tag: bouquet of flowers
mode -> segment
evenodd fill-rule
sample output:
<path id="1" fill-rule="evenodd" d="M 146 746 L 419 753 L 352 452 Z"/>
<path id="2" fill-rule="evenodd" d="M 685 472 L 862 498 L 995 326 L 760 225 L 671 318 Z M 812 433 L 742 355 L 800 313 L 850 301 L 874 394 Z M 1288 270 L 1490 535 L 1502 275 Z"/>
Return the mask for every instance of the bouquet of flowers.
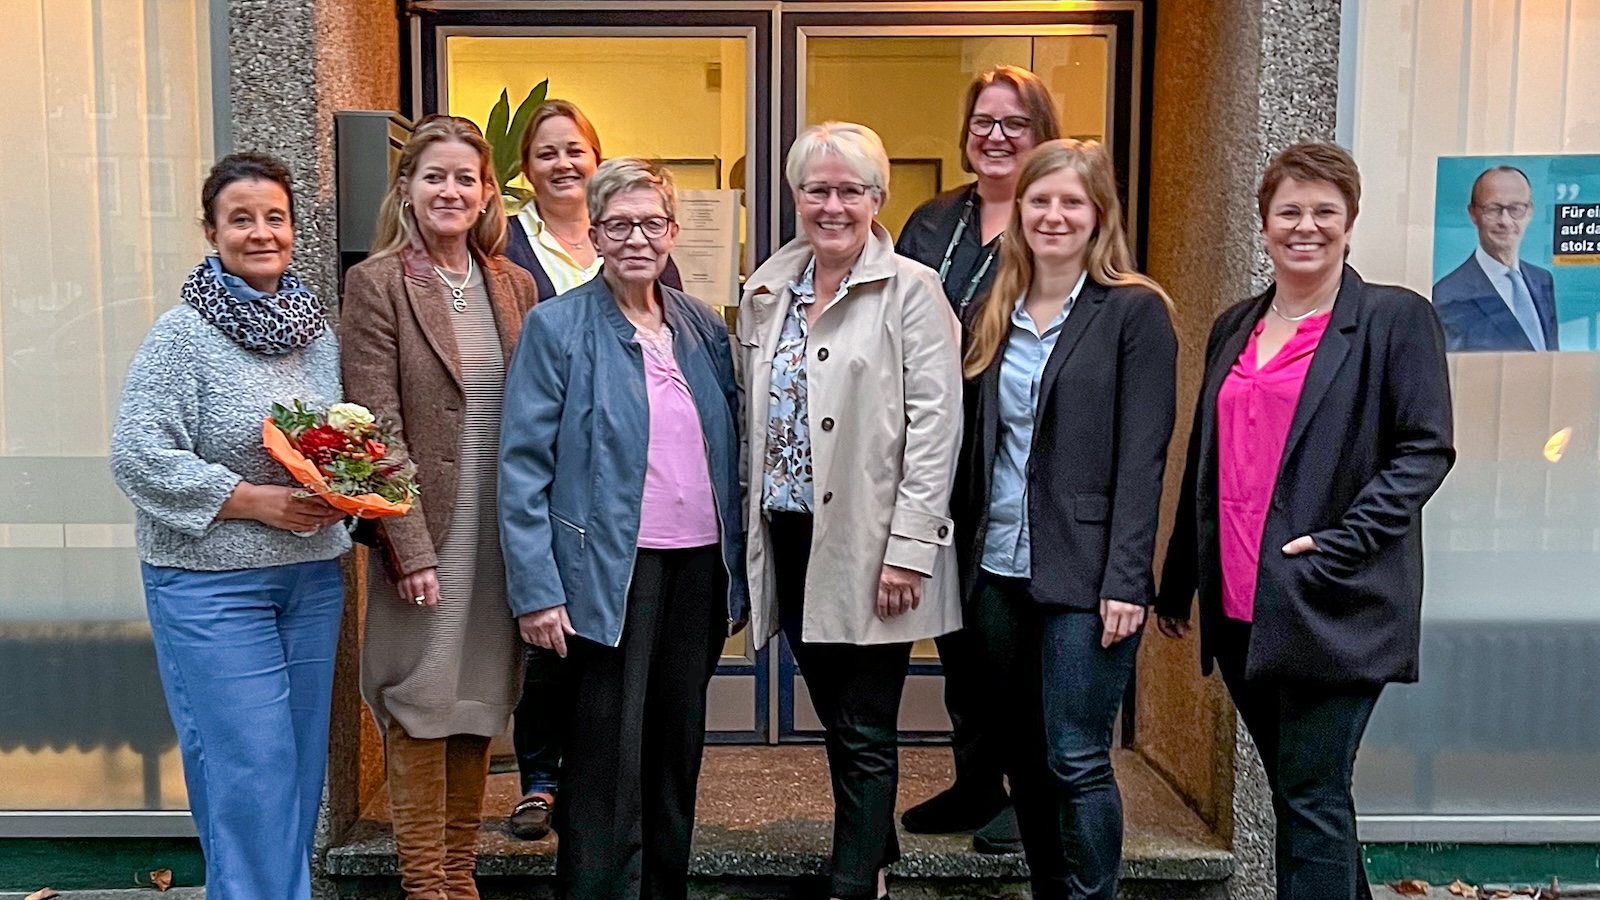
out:
<path id="1" fill-rule="evenodd" d="M 308 408 L 296 399 L 291 408 L 275 403 L 263 425 L 263 447 L 301 484 L 335 508 L 357 518 L 371 519 L 406 515 L 418 493 L 415 465 L 407 456 L 398 438 L 378 426 L 373 414 L 363 406 L 340 402 L 324 409 Z"/>

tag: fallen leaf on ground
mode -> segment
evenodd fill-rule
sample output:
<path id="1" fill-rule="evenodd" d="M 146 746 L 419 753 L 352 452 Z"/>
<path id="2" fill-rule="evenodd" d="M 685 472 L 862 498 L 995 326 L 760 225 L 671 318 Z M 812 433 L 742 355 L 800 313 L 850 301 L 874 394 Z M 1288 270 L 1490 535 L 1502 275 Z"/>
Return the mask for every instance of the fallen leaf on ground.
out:
<path id="1" fill-rule="evenodd" d="M 1461 897 L 1477 897 L 1478 891 L 1476 887 L 1468 884 L 1458 878 L 1447 887 L 1450 894 Z"/>
<path id="2" fill-rule="evenodd" d="M 59 896 L 60 893 L 49 887 L 44 887 L 26 896 L 25 900 L 50 900 Z"/>
<path id="3" fill-rule="evenodd" d="M 159 892 L 165 892 L 171 888 L 173 879 L 173 872 L 169 869 L 164 868 L 151 871 L 150 876 L 151 885 Z"/>
<path id="4" fill-rule="evenodd" d="M 1425 896 L 1430 892 L 1431 886 L 1428 882 L 1418 879 L 1403 879 L 1392 884 L 1391 888 L 1397 893 L 1406 896 Z"/>

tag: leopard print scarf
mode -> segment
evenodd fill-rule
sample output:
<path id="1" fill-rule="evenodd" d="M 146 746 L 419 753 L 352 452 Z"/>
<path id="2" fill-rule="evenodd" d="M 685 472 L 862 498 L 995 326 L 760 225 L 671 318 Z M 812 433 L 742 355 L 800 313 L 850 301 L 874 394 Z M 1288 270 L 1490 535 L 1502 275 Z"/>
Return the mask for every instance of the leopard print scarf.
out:
<path id="1" fill-rule="evenodd" d="M 208 260 L 200 263 L 188 277 L 181 290 L 182 299 L 197 310 L 206 320 L 243 348 L 266 355 L 282 355 L 307 346 L 325 331 L 328 324 L 325 310 L 319 299 L 292 274 L 287 272 L 281 277 L 278 292 L 253 299 L 237 296 L 229 290 L 218 271 Z"/>

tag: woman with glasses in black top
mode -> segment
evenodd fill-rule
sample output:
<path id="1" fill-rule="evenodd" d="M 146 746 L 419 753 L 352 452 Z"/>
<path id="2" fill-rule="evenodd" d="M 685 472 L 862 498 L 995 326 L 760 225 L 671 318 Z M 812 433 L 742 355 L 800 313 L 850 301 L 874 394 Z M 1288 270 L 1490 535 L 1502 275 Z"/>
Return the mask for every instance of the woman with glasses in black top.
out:
<path id="1" fill-rule="evenodd" d="M 896 251 L 937 271 L 946 295 L 965 329 L 968 311 L 987 293 L 998 269 L 1000 244 L 1015 204 L 1017 183 L 1026 156 L 1035 146 L 1060 137 L 1058 119 L 1047 88 L 1033 72 L 1002 64 L 976 77 L 967 90 L 961 136 L 963 170 L 975 174 L 976 181 L 940 194 L 916 208 L 896 242 Z M 907 811 L 901 822 L 913 833 L 945 833 L 977 830 L 973 848 L 980 852 L 1018 852 L 1022 847 L 1003 783 L 1001 754 L 983 714 L 994 705 L 982 692 L 976 649 L 969 632 L 961 630 L 936 639 L 945 679 L 945 702 L 953 727 L 955 783 L 943 792 Z"/>
<path id="2" fill-rule="evenodd" d="M 1046 86 L 1034 73 L 1020 67 L 1000 65 L 976 77 L 967 90 L 961 137 L 963 170 L 977 176 L 973 183 L 942 193 L 918 207 L 907 221 L 896 244 L 897 252 L 935 269 L 958 316 L 987 291 L 997 269 L 999 244 L 1010 217 L 1023 160 L 1036 145 L 1061 137 L 1057 116 Z"/>

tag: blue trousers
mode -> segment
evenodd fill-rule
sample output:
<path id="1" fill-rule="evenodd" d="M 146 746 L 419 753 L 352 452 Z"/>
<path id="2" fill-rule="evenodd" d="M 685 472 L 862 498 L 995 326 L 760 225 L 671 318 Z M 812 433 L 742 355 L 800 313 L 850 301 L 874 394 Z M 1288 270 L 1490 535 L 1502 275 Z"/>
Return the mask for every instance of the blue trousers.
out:
<path id="1" fill-rule="evenodd" d="M 142 566 L 147 606 L 165 697 L 179 739 L 189 802 L 205 858 L 207 896 L 213 900 L 309 900 L 312 841 L 325 776 L 335 648 L 343 604 L 343 581 L 337 560 L 221 572 Z"/>
<path id="2" fill-rule="evenodd" d="M 1097 611 L 1056 611 L 1033 603 L 1025 580 L 982 574 L 963 615 L 983 648 L 989 695 L 995 699 L 1011 792 L 1036 900 L 1112 900 L 1116 893 L 1122 851 L 1123 811 L 1110 757 L 1115 718 L 1137 657 L 1138 633 L 1105 649 L 1100 646 L 1102 623 Z"/>

